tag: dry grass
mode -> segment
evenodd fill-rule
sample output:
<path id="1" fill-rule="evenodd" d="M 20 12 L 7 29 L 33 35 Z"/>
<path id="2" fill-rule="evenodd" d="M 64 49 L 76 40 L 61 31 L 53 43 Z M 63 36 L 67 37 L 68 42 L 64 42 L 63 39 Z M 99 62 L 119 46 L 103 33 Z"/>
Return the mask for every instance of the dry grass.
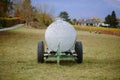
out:
<path id="1" fill-rule="evenodd" d="M 89 31 L 97 33 L 106 34 L 116 35 L 120 36 L 120 29 L 118 28 L 110 28 L 100 27 L 86 26 L 81 26 L 75 25 L 74 27 L 78 30 L 82 30 Z"/>
<path id="2" fill-rule="evenodd" d="M 56 62 L 47 62 L 43 64 L 38 64 L 36 59 L 37 57 L 36 53 L 37 43 L 39 40 L 43 40 L 44 42 L 44 34 L 45 30 L 30 29 L 24 28 L 20 28 L 18 29 L 4 32 L 0 32 L 0 80 L 120 80 L 120 37 L 118 36 L 107 35 L 90 33 L 85 31 L 77 31 L 78 35 L 77 40 L 78 40 L 82 41 L 84 49 L 84 62 L 81 64 L 77 64 L 76 62 L 72 61 L 62 61 L 60 66 L 57 65 Z"/>

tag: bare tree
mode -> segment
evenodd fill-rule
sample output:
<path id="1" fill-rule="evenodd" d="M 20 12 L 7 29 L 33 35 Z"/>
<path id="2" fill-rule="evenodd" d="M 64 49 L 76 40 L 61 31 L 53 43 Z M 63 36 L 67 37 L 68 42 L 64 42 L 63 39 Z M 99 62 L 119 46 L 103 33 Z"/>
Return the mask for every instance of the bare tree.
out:
<path id="1" fill-rule="evenodd" d="M 36 9 L 37 7 L 37 9 L 40 13 L 53 14 L 54 14 L 54 6 L 46 4 L 37 4 Z"/>
<path id="2" fill-rule="evenodd" d="M 28 27 L 30 21 L 32 21 L 35 15 L 34 12 L 33 7 L 31 5 L 31 0 L 24 0 L 22 4 L 22 7 L 21 12 L 24 19 Z"/>
<path id="3" fill-rule="evenodd" d="M 39 19 L 38 19 L 41 25 L 43 26 L 47 26 L 53 21 L 54 7 L 52 6 L 50 6 L 46 4 L 38 4 L 36 7 L 38 12 L 40 13 L 37 13 L 37 17 L 39 17 Z"/>
<path id="4" fill-rule="evenodd" d="M 34 21 L 37 21 L 37 28 L 42 27 L 40 26 L 44 27 L 48 26 L 53 20 L 53 15 L 54 11 L 53 8 L 54 10 L 53 6 L 50 6 L 46 4 L 39 4 L 39 2 L 36 6 L 32 6 L 31 4 L 31 0 L 20 0 L 22 1 L 17 4 L 19 5 L 16 5 L 16 9 L 17 7 L 15 15 L 18 16 L 20 15 L 22 18 L 23 19 L 24 19 L 27 25 L 28 26 L 29 26 L 29 22 L 33 21 L 32 22 L 34 25 Z"/>

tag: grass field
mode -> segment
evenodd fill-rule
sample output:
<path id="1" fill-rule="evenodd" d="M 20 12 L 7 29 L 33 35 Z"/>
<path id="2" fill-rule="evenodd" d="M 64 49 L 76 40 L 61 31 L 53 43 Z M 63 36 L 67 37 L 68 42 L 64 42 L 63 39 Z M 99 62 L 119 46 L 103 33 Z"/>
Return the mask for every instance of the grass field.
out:
<path id="1" fill-rule="evenodd" d="M 28 29 L 23 27 L 15 30 L 0 32 L 0 80 L 120 80 L 120 36 L 107 35 L 101 34 L 90 33 L 86 31 L 81 31 L 77 30 L 77 39 L 78 41 L 82 41 L 83 45 L 84 53 L 84 60 L 82 64 L 78 64 L 74 61 L 62 61 L 60 66 L 57 65 L 56 62 L 47 62 L 42 64 L 38 63 L 37 62 L 37 44 L 39 40 L 43 40 L 44 42 L 44 36 L 45 30 L 32 29 Z"/>

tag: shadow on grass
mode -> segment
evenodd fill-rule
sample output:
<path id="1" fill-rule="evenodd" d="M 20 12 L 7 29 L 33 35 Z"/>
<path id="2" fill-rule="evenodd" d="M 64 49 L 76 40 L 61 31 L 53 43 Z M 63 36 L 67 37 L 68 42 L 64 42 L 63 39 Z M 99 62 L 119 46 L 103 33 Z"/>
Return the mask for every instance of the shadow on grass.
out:
<path id="1" fill-rule="evenodd" d="M 61 66 L 75 66 L 77 64 L 79 64 L 74 61 L 71 61 L 61 60 L 60 63 Z M 48 64 L 52 64 L 50 65 L 55 64 L 57 65 L 57 61 L 47 61 L 44 63 Z"/>

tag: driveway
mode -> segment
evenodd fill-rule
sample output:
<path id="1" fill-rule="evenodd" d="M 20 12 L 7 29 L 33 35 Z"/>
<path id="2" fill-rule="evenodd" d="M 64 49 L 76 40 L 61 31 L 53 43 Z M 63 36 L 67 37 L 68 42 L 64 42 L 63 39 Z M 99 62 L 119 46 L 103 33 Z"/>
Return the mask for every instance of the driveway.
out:
<path id="1" fill-rule="evenodd" d="M 23 26 L 25 24 L 19 24 L 12 26 L 12 27 L 0 29 L 0 31 L 3 31 L 15 29 Z"/>

